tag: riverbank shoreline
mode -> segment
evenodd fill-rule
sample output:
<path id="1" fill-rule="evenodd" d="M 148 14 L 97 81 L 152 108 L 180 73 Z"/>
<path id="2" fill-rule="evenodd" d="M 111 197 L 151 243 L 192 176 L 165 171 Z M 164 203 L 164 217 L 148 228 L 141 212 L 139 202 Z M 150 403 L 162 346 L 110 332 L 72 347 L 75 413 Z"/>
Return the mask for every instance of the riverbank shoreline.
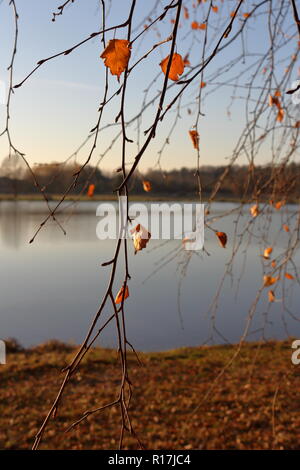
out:
<path id="1" fill-rule="evenodd" d="M 140 438 L 148 449 L 297 449 L 300 445 L 300 367 L 291 363 L 292 339 L 282 341 L 271 341 L 260 343 L 245 343 L 231 366 L 224 370 L 238 346 L 209 346 L 189 347 L 163 352 L 138 353 L 143 365 L 138 363 L 133 352 L 128 354 L 129 373 L 133 386 L 133 395 L 131 409 L 132 422 Z M 0 449 L 30 449 L 34 436 L 58 390 L 63 377 L 61 370 L 69 362 L 77 347 L 56 341 L 25 349 L 8 343 L 7 364 L 0 366 L 1 399 L 0 410 Z M 116 351 L 96 347 L 85 357 L 78 373 L 71 379 L 56 419 L 51 421 L 41 446 L 42 449 L 117 449 L 120 426 L 119 409 L 113 408 L 93 416 L 69 433 L 63 431 L 86 411 L 113 401 L 117 394 L 121 376 Z M 138 447 L 134 438 L 125 435 L 125 449 L 134 449 Z M 215 383 L 216 378 L 223 371 Z"/>

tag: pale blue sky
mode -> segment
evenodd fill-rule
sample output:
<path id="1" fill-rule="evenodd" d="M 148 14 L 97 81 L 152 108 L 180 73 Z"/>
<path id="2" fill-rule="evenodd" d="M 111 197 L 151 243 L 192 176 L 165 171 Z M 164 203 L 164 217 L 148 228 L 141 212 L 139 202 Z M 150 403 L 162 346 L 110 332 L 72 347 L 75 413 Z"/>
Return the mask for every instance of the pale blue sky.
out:
<path id="1" fill-rule="evenodd" d="M 61 161 L 70 155 L 80 145 L 96 122 L 98 105 L 103 94 L 105 66 L 99 56 L 103 49 L 100 40 L 96 37 L 70 55 L 53 60 L 44 65 L 20 88 L 16 90 L 11 106 L 11 128 L 15 145 L 25 153 L 30 163 L 40 162 Z M 101 27 L 101 14 L 98 0 L 76 0 L 54 24 L 51 20 L 53 12 L 63 1 L 43 0 L 15 0 L 20 15 L 18 52 L 15 67 L 15 84 L 34 68 L 37 61 L 71 46 Z M 202 164 L 226 164 L 224 158 L 231 154 L 244 122 L 244 101 L 236 101 L 231 110 L 231 121 L 227 115 L 227 107 L 231 99 L 232 91 L 231 87 L 223 87 L 208 96 L 203 105 L 205 115 L 200 124 L 201 154 Z M 136 68 L 129 80 L 126 109 L 128 117 L 134 116 L 141 106 L 144 90 L 150 81 L 160 70 L 159 63 L 168 53 L 168 44 L 157 49 L 141 66 Z M 162 166 L 167 169 L 182 166 L 195 167 L 195 155 L 188 136 L 188 130 L 194 125 L 195 117 L 189 115 L 185 107 L 181 114 L 182 118 L 162 160 Z M 13 42 L 13 20 L 8 0 L 1 0 L 0 7 L 1 44 L 0 49 L 0 79 L 7 80 L 7 74 L 5 70 L 10 60 L 10 54 Z M 184 3 L 190 7 L 190 20 L 182 20 L 176 50 L 183 55 L 187 54 L 194 33 L 196 40 L 190 60 L 201 54 L 204 32 L 191 33 L 190 24 L 194 17 L 201 22 L 202 12 L 191 7 L 192 1 L 188 0 Z M 248 52 L 264 52 L 268 33 L 261 17 L 253 18 L 245 38 Z M 172 123 L 173 113 L 163 123 L 157 134 L 157 140 L 151 144 L 141 163 L 141 170 L 153 166 L 157 158 L 157 153 Z M 209 93 L 213 86 L 206 77 L 231 60 L 242 49 L 239 39 L 208 66 L 204 79 L 208 83 L 204 93 Z M 113 0 L 107 24 L 111 26 L 119 23 L 127 17 L 131 0 Z M 215 16 L 215 44 L 219 31 L 223 30 L 220 18 L 228 17 L 237 2 L 233 0 L 223 3 L 216 1 L 224 13 Z M 112 169 L 119 166 L 121 145 L 117 144 L 102 162 L 101 168 Z M 146 35 L 139 48 L 133 47 L 132 57 L 133 61 L 160 39 L 153 32 Z M 150 11 L 155 0 L 137 0 L 134 25 L 138 25 L 147 12 L 145 4 Z M 101 134 L 94 160 L 104 151 L 117 131 L 116 127 Z M 105 122 L 112 122 L 119 108 L 119 98 L 106 108 Z M 159 23 L 162 39 L 170 33 L 172 13 L 163 24 Z M 0 142 L 0 161 L 7 155 L 7 143 L 3 136 Z M 236 76 L 248 67 L 250 58 L 245 64 L 239 63 L 232 72 L 232 76 Z M 147 114 L 141 130 L 146 129 L 156 108 L 152 107 Z M 137 148 L 135 143 L 129 147 L 128 161 L 132 160 Z M 283 52 L 288 55 L 295 52 L 296 39 Z M 3 128 L 6 107 L 0 105 L 0 123 Z M 84 162 L 89 150 L 89 145 L 80 154 L 79 159 Z M 135 125 L 127 131 L 130 138 L 136 139 Z M 154 92 L 161 87 L 163 79 L 163 73 L 154 86 Z M 116 38 L 125 38 L 127 33 L 123 30 L 117 30 Z M 117 79 L 112 77 L 111 90 L 116 89 Z M 246 0 L 243 11 L 252 5 L 252 1 Z M 191 99 L 192 89 L 186 94 L 186 102 Z M 268 152 L 261 156 L 261 161 L 266 161 Z M 107 39 L 114 37 L 112 32 L 107 35 Z M 284 62 L 277 66 L 283 71 Z M 237 94 L 244 95 L 245 91 L 241 89 Z M 294 31 L 292 18 L 290 32 Z M 168 2 L 162 1 L 162 6 Z"/>

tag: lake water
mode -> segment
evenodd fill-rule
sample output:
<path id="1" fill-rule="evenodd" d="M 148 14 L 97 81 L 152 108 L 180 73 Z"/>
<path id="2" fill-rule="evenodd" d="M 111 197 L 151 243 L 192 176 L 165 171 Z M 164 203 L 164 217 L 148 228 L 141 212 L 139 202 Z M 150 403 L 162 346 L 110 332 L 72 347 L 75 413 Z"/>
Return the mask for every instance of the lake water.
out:
<path id="1" fill-rule="evenodd" d="M 164 350 L 184 346 L 200 345 L 208 341 L 217 343 L 238 341 L 245 325 L 251 304 L 262 281 L 262 249 L 272 243 L 276 236 L 276 254 L 280 253 L 287 245 L 288 235 L 282 230 L 278 236 L 277 229 L 286 221 L 291 227 L 295 221 L 292 213 L 298 208 L 288 205 L 283 210 L 274 213 L 270 224 L 268 218 L 252 227 L 251 241 L 243 244 L 236 258 L 233 271 L 226 277 L 220 297 L 212 329 L 212 314 L 208 310 L 223 275 L 225 267 L 231 256 L 236 216 L 229 215 L 213 226 L 229 235 L 227 249 L 220 247 L 212 230 L 205 230 L 205 247 L 210 256 L 202 252 L 193 254 L 187 267 L 187 252 L 183 251 L 180 239 L 167 242 L 151 240 L 146 249 L 134 256 L 132 242 L 129 241 L 131 279 L 129 283 L 130 296 L 126 301 L 127 334 L 130 341 L 138 350 Z M 114 240 L 100 241 L 96 236 L 96 227 L 99 220 L 96 216 L 97 202 L 83 202 L 78 205 L 70 218 L 68 210 L 57 216 L 67 231 L 66 237 L 52 220 L 40 232 L 33 244 L 27 243 L 46 214 L 44 202 L 0 202 L 1 297 L 0 338 L 15 337 L 25 346 L 34 345 L 53 338 L 77 343 L 81 342 L 106 289 L 110 268 L 100 266 L 105 261 L 111 259 L 115 244 Z M 280 288 L 276 293 L 278 301 L 269 306 L 266 288 L 256 310 L 248 340 L 260 339 L 263 327 L 265 336 L 269 338 L 284 338 L 288 334 L 300 338 L 300 323 L 292 318 L 290 313 L 284 311 Z M 300 295 L 299 286 L 296 281 L 286 281 L 287 293 L 285 298 L 286 304 L 293 315 L 299 316 Z M 114 347 L 116 335 L 114 322 L 104 332 L 97 344 L 107 347 Z M 234 204 L 217 203 L 212 206 L 211 216 L 234 208 Z M 237 225 L 237 233 L 242 232 L 249 215 L 247 209 Z M 258 234 L 267 227 L 267 234 L 262 246 Z M 117 286 L 121 285 L 123 273 L 121 265 L 121 272 L 117 273 Z M 103 314 L 103 320 L 112 313 L 108 308 Z M 293 260 L 299 267 L 299 251 Z"/>

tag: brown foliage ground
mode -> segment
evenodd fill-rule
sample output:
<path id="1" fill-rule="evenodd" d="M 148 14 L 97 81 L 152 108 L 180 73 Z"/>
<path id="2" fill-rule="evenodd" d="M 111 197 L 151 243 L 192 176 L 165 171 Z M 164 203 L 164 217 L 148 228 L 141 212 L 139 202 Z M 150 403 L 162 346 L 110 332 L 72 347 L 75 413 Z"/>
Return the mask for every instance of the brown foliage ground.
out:
<path id="1" fill-rule="evenodd" d="M 291 364 L 291 340 L 283 342 L 253 343 L 245 345 L 232 366 L 218 381 L 215 389 L 197 411 L 193 412 L 219 372 L 234 352 L 234 346 L 222 346 L 187 348 L 167 352 L 140 354 L 144 367 L 139 366 L 134 356 L 129 354 L 130 373 L 134 388 L 131 415 L 136 431 L 148 449 L 295 449 L 300 447 L 300 367 Z M 27 350 L 8 353 L 8 364 L 0 367 L 0 448 L 5 449 L 29 449 L 32 443 L 34 435 L 58 389 L 61 378 L 59 371 L 72 355 L 73 347 L 53 342 Z M 92 416 L 68 434 L 63 431 L 86 410 L 107 403 L 116 397 L 121 371 L 114 351 L 95 348 L 84 360 L 79 372 L 68 386 L 63 402 L 56 419 L 50 423 L 41 446 L 44 449 L 115 449 L 118 445 L 120 424 L 119 409 L 113 408 Z M 128 449 L 138 448 L 136 442 L 126 435 L 125 444 Z"/>

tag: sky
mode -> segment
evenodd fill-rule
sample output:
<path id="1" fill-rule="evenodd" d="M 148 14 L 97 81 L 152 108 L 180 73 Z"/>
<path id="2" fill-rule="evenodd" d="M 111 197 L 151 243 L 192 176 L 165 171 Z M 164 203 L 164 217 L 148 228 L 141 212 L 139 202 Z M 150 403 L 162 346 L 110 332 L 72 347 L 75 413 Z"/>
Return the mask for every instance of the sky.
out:
<path id="1" fill-rule="evenodd" d="M 41 66 L 24 85 L 16 90 L 12 99 L 10 127 L 15 146 L 25 154 L 30 164 L 65 160 L 80 146 L 96 123 L 104 86 L 105 66 L 100 58 L 103 48 L 98 36 L 69 55 L 57 58 Z M 19 17 L 19 42 L 14 71 L 14 84 L 18 83 L 33 69 L 37 61 L 68 48 L 101 28 L 101 12 L 98 0 L 77 0 L 52 22 L 52 14 L 62 2 L 53 0 L 16 0 Z M 218 56 L 207 69 L 207 85 L 203 91 L 205 98 L 202 107 L 203 116 L 200 123 L 201 161 L 203 165 L 225 165 L 243 128 L 245 115 L 243 98 L 235 100 L 230 110 L 230 119 L 227 112 L 233 92 L 231 87 L 220 87 L 213 93 L 209 93 L 217 86 L 209 81 L 209 74 L 226 65 L 242 48 L 239 40 Z M 195 115 L 188 114 L 187 109 L 193 107 L 194 96 L 191 89 L 187 91 L 186 102 L 192 105 L 183 106 L 179 122 L 161 161 L 163 168 L 195 167 L 196 159 L 188 134 L 195 121 Z M 126 118 L 134 116 L 141 108 L 145 90 L 152 78 L 160 72 L 159 62 L 168 55 L 169 44 L 165 44 L 153 52 L 131 75 L 126 96 Z M 0 80 L 6 84 L 8 79 L 7 69 L 13 45 L 13 16 L 8 0 L 1 0 L 0 5 L 0 27 L 1 33 L 0 56 Z M 201 20 L 201 12 L 192 8 L 192 0 L 186 0 L 184 4 L 189 7 L 190 19 L 185 21 L 182 17 L 176 50 L 184 56 L 192 45 L 191 62 L 202 49 L 203 32 L 197 31 L 197 38 L 193 41 L 190 23 L 193 19 Z M 156 140 L 152 142 L 144 156 L 139 168 L 145 170 L 154 166 L 160 149 L 172 125 L 176 113 L 172 111 L 159 128 Z M 253 19 L 253 23 L 245 37 L 249 53 L 257 51 L 262 54 L 266 38 L 265 26 L 260 17 Z M 107 20 L 109 26 L 118 24 L 127 18 L 131 0 L 113 0 Z M 134 61 L 159 41 L 156 30 L 144 36 L 140 44 L 132 49 L 132 60 Z M 101 132 L 93 162 L 97 161 L 118 131 L 116 126 Z M 101 163 L 101 169 L 112 170 L 120 166 L 120 145 L 118 141 Z M 143 21 L 145 16 L 154 4 L 156 0 L 138 0 L 134 16 L 134 27 Z M 135 141 L 128 148 L 128 162 L 132 161 L 137 151 L 137 130 L 135 124 L 128 129 L 128 136 Z M 119 96 L 105 110 L 103 123 L 113 122 L 119 108 Z M 161 40 L 167 37 L 171 30 L 170 20 L 175 17 L 172 12 L 160 26 Z M 151 106 L 145 114 L 145 118 L 141 125 L 142 132 L 151 123 L 156 107 Z M 0 141 L 0 162 L 6 157 L 8 150 L 6 136 L 1 136 Z M 216 0 L 228 17 L 237 2 L 233 0 L 221 4 L 220 0 Z M 231 76 L 236 77 L 248 68 L 249 62 L 238 62 Z M 162 72 L 150 93 L 150 97 L 162 87 L 164 77 Z M 123 29 L 107 34 L 107 39 L 127 37 Z M 91 145 L 87 144 L 78 155 L 78 161 L 85 161 Z M 3 130 L 6 110 L 3 101 L 0 105 L 0 125 Z M 212 46 L 216 41 L 222 26 L 217 17 Z M 117 89 L 118 83 L 115 76 L 110 78 L 110 93 Z M 253 2 L 246 0 L 243 9 L 247 9 Z M 269 156 L 265 152 L 260 161 L 265 162 Z M 171 89 L 167 97 L 167 103 L 173 94 Z M 141 142 L 145 139 L 141 132 Z M 162 0 L 160 4 L 165 5 L 166 1 Z"/>

